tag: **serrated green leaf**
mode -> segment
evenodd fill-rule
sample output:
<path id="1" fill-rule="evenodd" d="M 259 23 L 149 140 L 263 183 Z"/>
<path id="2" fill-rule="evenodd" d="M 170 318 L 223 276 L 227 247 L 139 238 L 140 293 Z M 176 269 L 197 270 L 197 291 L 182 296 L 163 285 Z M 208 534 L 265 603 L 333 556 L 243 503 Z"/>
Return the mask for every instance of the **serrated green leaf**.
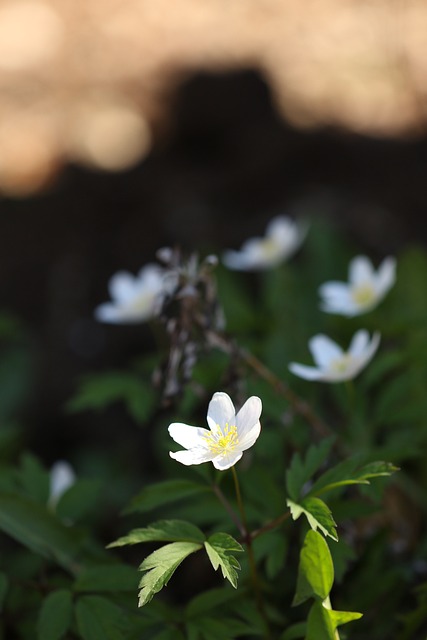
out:
<path id="1" fill-rule="evenodd" d="M 391 463 L 381 461 L 371 462 L 360 467 L 356 461 L 352 460 L 346 460 L 326 472 L 314 483 L 307 496 L 317 496 L 331 490 L 342 486 L 358 484 L 369 484 L 369 480 L 376 477 L 387 476 L 400 469 Z"/>
<path id="2" fill-rule="evenodd" d="M 337 627 L 362 617 L 362 613 L 334 611 L 325 607 L 322 603 L 317 602 L 312 605 L 307 622 L 307 629 L 306 640 L 336 640 L 336 631 Z"/>
<path id="3" fill-rule="evenodd" d="M 111 371 L 93 375 L 87 376 L 80 382 L 80 387 L 75 396 L 66 406 L 69 411 L 73 412 L 91 409 L 96 410 L 104 409 L 111 404 L 118 401 L 124 402 L 129 412 L 136 421 L 141 424 L 147 420 L 156 403 L 156 394 L 153 388 L 141 379 L 140 375 L 130 372 Z"/>
<path id="4" fill-rule="evenodd" d="M 293 601 L 292 606 L 296 606 L 310 598 L 313 597 L 322 601 L 328 597 L 334 581 L 334 569 L 331 554 L 328 546 L 324 538 L 316 531 L 310 530 L 306 535 L 300 555 L 296 592 Z"/>
<path id="5" fill-rule="evenodd" d="M 338 538 L 336 531 L 336 524 L 329 508 L 321 499 L 314 497 L 306 497 L 298 504 L 288 499 L 286 504 L 289 506 L 293 520 L 297 520 L 303 513 L 307 517 L 310 527 L 314 530 L 320 529 L 325 536 L 329 536 L 337 542 Z"/>
<path id="6" fill-rule="evenodd" d="M 193 542 L 175 542 L 166 545 L 149 555 L 143 562 L 140 567 L 140 571 L 146 571 L 139 584 L 140 589 L 138 606 L 142 606 L 148 603 L 153 597 L 157 593 L 166 585 L 177 568 L 183 561 L 186 557 L 202 548 L 202 544 Z"/>
<path id="7" fill-rule="evenodd" d="M 162 520 L 151 524 L 147 527 L 133 530 L 127 535 L 109 544 L 107 548 L 131 545 L 146 542 L 168 542 L 183 541 L 203 543 L 206 537 L 199 528 L 189 522 L 178 520 Z"/>
<path id="8" fill-rule="evenodd" d="M 60 589 L 51 593 L 45 598 L 41 607 L 38 620 L 37 631 L 39 640 L 59 640 L 64 637 L 71 624 L 73 608 L 71 591 L 65 589 Z"/>
<path id="9" fill-rule="evenodd" d="M 229 554 L 232 552 L 243 552 L 243 547 L 231 536 L 225 533 L 216 533 L 209 537 L 205 543 L 205 548 L 214 570 L 216 570 L 220 567 L 224 578 L 229 580 L 233 587 L 237 588 L 238 575 L 236 570 L 240 569 L 240 565 L 236 558 Z"/>
<path id="10" fill-rule="evenodd" d="M 0 492 L 0 530 L 7 534 L 36 553 L 53 560 L 72 573 L 76 572 L 78 568 L 77 563 L 80 553 L 80 547 L 71 530 L 63 525 L 47 508 L 19 495 Z"/>
<path id="11" fill-rule="evenodd" d="M 2 611 L 3 605 L 9 586 L 9 580 L 5 573 L 4 572 L 0 572 L 0 612 Z"/>
<path id="12" fill-rule="evenodd" d="M 85 569 L 79 574 L 73 586 L 74 590 L 79 592 L 90 591 L 104 592 L 125 591 L 133 591 L 137 589 L 139 578 L 138 574 L 134 568 L 123 564 L 111 564 L 92 567 Z"/>
<path id="13" fill-rule="evenodd" d="M 83 640 L 125 640 L 126 636 L 125 633 L 128 626 L 127 618 L 124 612 L 111 601 L 103 597 L 92 595 L 80 597 L 75 607 L 77 626 L 78 630 Z"/>
<path id="14" fill-rule="evenodd" d="M 306 483 L 318 469 L 325 460 L 335 440 L 335 437 L 326 438 L 318 445 L 313 445 L 308 449 L 304 460 L 299 453 L 295 453 L 293 457 L 289 468 L 286 473 L 286 479 L 287 491 L 291 499 L 296 502 L 299 498 L 303 487 Z"/>
<path id="15" fill-rule="evenodd" d="M 146 512 L 159 507 L 169 504 L 174 504 L 178 501 L 211 492 L 210 488 L 206 486 L 192 481 L 177 479 L 175 480 L 168 480 L 151 485 L 143 489 L 137 496 L 133 498 L 130 504 L 126 510 L 127 513 L 132 512 Z"/>

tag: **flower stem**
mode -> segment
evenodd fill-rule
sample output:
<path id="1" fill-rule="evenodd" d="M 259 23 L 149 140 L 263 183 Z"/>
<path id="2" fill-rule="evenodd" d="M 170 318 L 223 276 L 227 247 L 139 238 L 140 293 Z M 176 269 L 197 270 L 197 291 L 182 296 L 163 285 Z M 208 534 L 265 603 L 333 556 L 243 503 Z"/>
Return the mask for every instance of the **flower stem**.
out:
<path id="1" fill-rule="evenodd" d="M 248 558 L 253 588 L 258 610 L 263 619 L 266 626 L 267 637 L 269 637 L 268 631 L 269 627 L 268 620 L 265 612 L 263 600 L 253 551 L 252 541 L 252 537 L 248 529 L 247 520 L 238 479 L 237 473 L 234 466 L 231 468 L 234 482 L 237 501 L 244 530 L 243 540 L 247 548 Z"/>

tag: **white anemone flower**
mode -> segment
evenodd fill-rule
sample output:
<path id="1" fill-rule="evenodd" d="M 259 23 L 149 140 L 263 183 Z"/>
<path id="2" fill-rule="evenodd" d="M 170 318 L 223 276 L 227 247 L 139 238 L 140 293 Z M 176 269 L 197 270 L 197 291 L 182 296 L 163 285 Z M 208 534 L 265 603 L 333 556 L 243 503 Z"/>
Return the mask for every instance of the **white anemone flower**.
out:
<path id="1" fill-rule="evenodd" d="M 365 256 L 357 256 L 349 263 L 349 283 L 335 281 L 325 282 L 319 289 L 319 293 L 322 298 L 321 307 L 323 311 L 351 317 L 362 314 L 374 308 L 385 296 L 396 281 L 396 260 L 392 257 L 385 258 L 376 272 L 370 260 Z"/>
<path id="2" fill-rule="evenodd" d="M 261 270 L 275 267 L 292 256 L 300 246 L 306 234 L 306 229 L 302 226 L 287 216 L 282 215 L 271 220 L 266 229 L 266 232 L 264 237 L 250 239 L 244 242 L 240 251 L 230 250 L 225 251 L 223 255 L 223 261 L 225 265 L 231 269 L 246 271 L 255 270 Z"/>
<path id="3" fill-rule="evenodd" d="M 151 319 L 159 310 L 166 291 L 165 282 L 165 270 L 153 263 L 145 266 L 140 270 L 137 276 L 125 271 L 118 272 L 109 280 L 109 290 L 112 300 L 98 306 L 95 311 L 95 317 L 102 322 L 113 323 L 137 323 Z"/>
<path id="4" fill-rule="evenodd" d="M 355 378 L 369 362 L 377 350 L 380 340 L 380 333 L 374 333 L 371 340 L 367 331 L 362 329 L 356 332 L 351 341 L 348 351 L 344 352 L 341 347 L 324 334 L 318 334 L 309 340 L 309 348 L 317 367 L 312 367 L 297 363 L 290 363 L 289 370 L 296 375 L 307 380 L 313 380 L 327 382 L 340 382 Z"/>
<path id="5" fill-rule="evenodd" d="M 67 461 L 59 460 L 53 464 L 50 473 L 50 481 L 49 504 L 54 505 L 58 502 L 60 498 L 76 481 L 76 475 L 71 465 Z"/>
<path id="6" fill-rule="evenodd" d="M 243 452 L 253 446 L 260 433 L 261 427 L 259 420 L 262 408 L 261 399 L 254 395 L 248 399 L 236 415 L 233 403 L 228 395 L 222 392 L 216 392 L 209 403 L 207 418 L 209 429 L 191 426 L 180 423 L 172 423 L 169 427 L 169 433 L 173 440 L 186 449 L 176 452 L 169 452 L 172 458 L 185 465 L 195 465 L 211 461 L 217 470 L 225 470 L 233 466 L 241 459 Z"/>

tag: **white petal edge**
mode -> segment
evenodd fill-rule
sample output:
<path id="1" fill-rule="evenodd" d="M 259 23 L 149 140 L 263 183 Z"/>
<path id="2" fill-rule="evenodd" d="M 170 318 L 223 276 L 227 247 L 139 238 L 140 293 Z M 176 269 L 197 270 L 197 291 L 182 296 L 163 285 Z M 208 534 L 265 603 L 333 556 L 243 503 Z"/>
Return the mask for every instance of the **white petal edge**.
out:
<path id="1" fill-rule="evenodd" d="M 215 468 L 221 471 L 227 470 L 233 466 L 242 458 L 243 453 L 242 451 L 238 451 L 233 453 L 230 453 L 213 458 L 212 462 Z"/>
<path id="2" fill-rule="evenodd" d="M 262 410 L 262 400 L 257 396 L 252 396 L 248 398 L 239 411 L 236 416 L 236 424 L 239 441 L 240 443 L 259 421 Z"/>
<path id="3" fill-rule="evenodd" d="M 259 420 L 250 430 L 245 433 L 244 437 L 239 438 L 239 450 L 244 451 L 252 447 L 258 438 L 260 434 L 261 430 L 261 425 Z"/>
<path id="4" fill-rule="evenodd" d="M 313 357 L 315 364 L 322 368 L 328 367 L 331 361 L 340 357 L 343 355 L 343 351 L 339 345 L 326 335 L 322 334 L 317 334 L 309 340 L 309 349 Z"/>
<path id="5" fill-rule="evenodd" d="M 375 274 L 373 266 L 371 262 L 368 257 L 364 256 L 357 256 L 351 260 L 349 267 L 349 280 L 352 285 L 356 285 L 363 284 L 367 282 L 373 283 L 375 278 Z"/>
<path id="6" fill-rule="evenodd" d="M 324 372 L 318 368 L 312 367 L 297 363 L 293 362 L 289 364 L 289 370 L 295 375 L 307 380 L 320 380 L 324 377 Z"/>
<path id="7" fill-rule="evenodd" d="M 215 392 L 209 404 L 207 415 L 207 421 L 210 428 L 213 429 L 219 424 L 222 428 L 227 423 L 231 424 L 234 423 L 235 417 L 235 410 L 234 405 L 230 397 L 224 392 Z"/>
<path id="8" fill-rule="evenodd" d="M 384 259 L 380 266 L 378 270 L 376 283 L 377 287 L 377 291 L 380 297 L 384 297 L 391 287 L 395 284 L 396 278 L 396 259 L 393 257 L 389 257 Z"/>
<path id="9" fill-rule="evenodd" d="M 356 332 L 352 338 L 348 351 L 348 353 L 355 357 L 359 357 L 363 355 L 368 346 L 370 341 L 370 337 L 368 331 L 361 329 Z"/>
<path id="10" fill-rule="evenodd" d="M 119 271 L 111 277 L 108 286 L 111 298 L 120 303 L 126 302 L 133 297 L 137 280 L 134 275 L 126 271 Z"/>
<path id="11" fill-rule="evenodd" d="M 214 457 L 213 453 L 206 449 L 196 448 L 198 449 L 184 450 L 176 452 L 169 452 L 170 457 L 175 460 L 186 466 L 196 465 L 212 461 Z"/>
<path id="12" fill-rule="evenodd" d="M 169 434 L 176 443 L 187 449 L 191 449 L 197 447 L 203 447 L 204 440 L 205 436 L 209 437 L 210 432 L 206 429 L 193 426 L 182 423 L 173 423 L 169 425 L 168 430 Z"/>

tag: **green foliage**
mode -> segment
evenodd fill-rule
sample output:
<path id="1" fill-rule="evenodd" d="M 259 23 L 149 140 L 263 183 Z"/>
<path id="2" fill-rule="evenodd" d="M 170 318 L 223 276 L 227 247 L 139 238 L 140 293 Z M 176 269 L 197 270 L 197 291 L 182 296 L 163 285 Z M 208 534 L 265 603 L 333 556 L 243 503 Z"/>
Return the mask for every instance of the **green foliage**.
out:
<path id="1" fill-rule="evenodd" d="M 333 445 L 336 438 L 333 437 L 324 439 L 319 445 L 311 445 L 303 459 L 299 453 L 295 453 L 290 464 L 289 468 L 286 473 L 286 481 L 288 494 L 293 501 L 298 501 L 304 486 L 325 461 Z"/>
<path id="2" fill-rule="evenodd" d="M 296 606 L 310 599 L 315 599 L 308 616 L 305 634 L 305 640 L 336 640 L 336 631 L 337 627 L 360 618 L 363 614 L 352 612 L 332 611 L 329 595 L 334 581 L 334 569 L 331 555 L 327 544 L 323 537 L 315 531 L 308 531 L 300 555 L 296 593 L 292 605 Z"/>
<path id="3" fill-rule="evenodd" d="M 100 596 L 92 595 L 88 595 L 80 597 L 76 604 L 75 611 L 77 626 L 80 635 L 83 640 L 125 640 L 128 624 L 125 612 L 108 599 Z"/>
<path id="4" fill-rule="evenodd" d="M 73 612 L 72 595 L 70 591 L 66 589 L 59 589 L 52 592 L 44 599 L 39 616 L 37 630 L 39 640 L 59 640 L 64 637 L 71 624 Z"/>
<path id="5" fill-rule="evenodd" d="M 202 548 L 202 544 L 193 542 L 174 542 L 160 548 L 148 556 L 140 566 L 140 570 L 146 572 L 141 580 L 139 584 L 140 588 L 138 606 L 143 606 L 149 602 L 153 597 L 157 593 L 167 584 L 175 571 L 185 558 Z"/>
<path id="6" fill-rule="evenodd" d="M 188 522 L 176 520 L 164 520 L 152 524 L 145 528 L 133 530 L 129 534 L 110 544 L 109 547 L 123 546 L 136 544 L 144 542 L 183 541 L 200 543 L 204 542 L 205 538 L 204 534 L 195 526 Z"/>
<path id="7" fill-rule="evenodd" d="M 305 515 L 311 528 L 315 531 L 319 528 L 325 536 L 329 536 L 336 541 L 338 540 L 336 529 L 336 525 L 329 507 L 321 499 L 314 497 L 306 497 L 298 504 L 288 499 L 287 504 L 290 508 L 293 520 L 297 520 L 303 513 Z"/>
<path id="8" fill-rule="evenodd" d="M 153 484 L 146 487 L 136 496 L 132 500 L 127 510 L 129 512 L 135 511 L 140 512 L 145 512 L 180 501 L 201 496 L 210 490 L 206 485 L 183 479 L 172 479 Z"/>
<path id="9" fill-rule="evenodd" d="M 130 372 L 111 371 L 87 376 L 81 381 L 80 387 L 73 399 L 67 405 L 68 410 L 72 412 L 87 410 L 101 410 L 116 402 L 123 402 L 132 418 L 139 424 L 145 423 L 156 405 L 157 397 L 149 382 L 143 380 L 139 374 Z"/>
<path id="10" fill-rule="evenodd" d="M 237 588 L 237 581 L 238 577 L 237 570 L 240 569 L 240 565 L 236 558 L 230 552 L 243 552 L 242 546 L 228 534 L 224 533 L 216 533 L 209 537 L 204 543 L 206 551 L 215 571 L 220 567 L 224 578 L 228 579 L 234 588 Z"/>

